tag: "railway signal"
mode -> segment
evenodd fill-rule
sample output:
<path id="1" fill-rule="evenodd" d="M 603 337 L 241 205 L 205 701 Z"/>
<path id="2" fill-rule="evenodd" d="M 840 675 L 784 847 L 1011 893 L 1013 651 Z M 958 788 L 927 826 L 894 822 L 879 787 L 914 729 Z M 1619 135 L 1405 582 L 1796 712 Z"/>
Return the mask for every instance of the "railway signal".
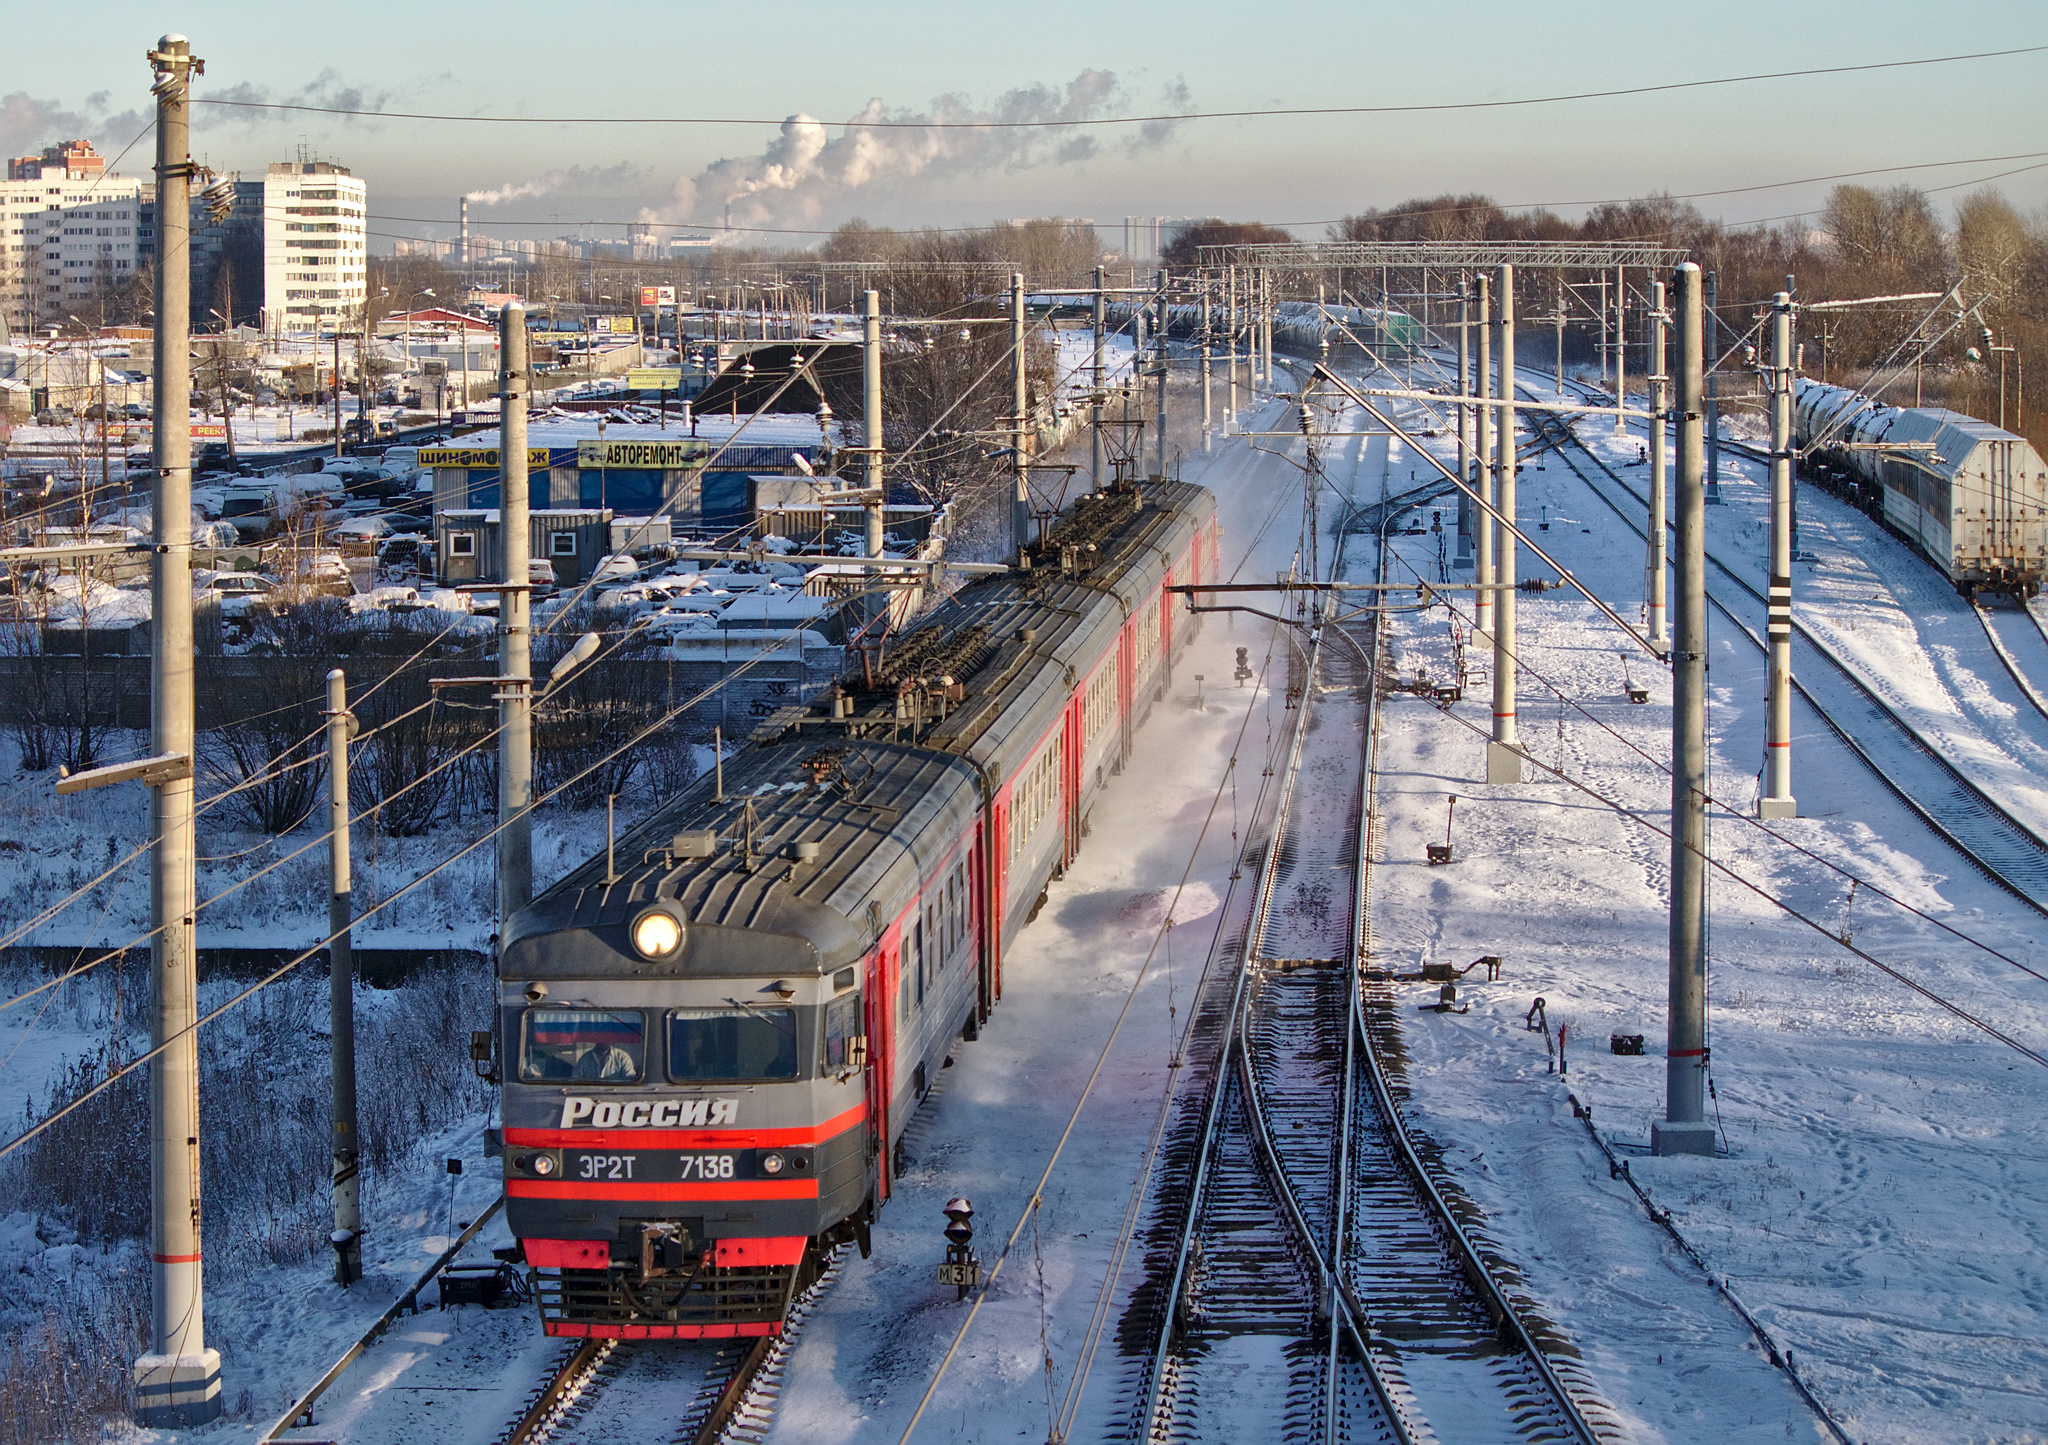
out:
<path id="1" fill-rule="evenodd" d="M 937 1267 L 938 1283 L 955 1285 L 959 1299 L 965 1299 L 969 1291 L 981 1285 L 981 1266 L 972 1251 L 974 1208 L 966 1197 L 954 1197 L 943 1207 L 943 1212 L 948 1222 L 943 1231 L 948 1242 L 946 1261 Z"/>

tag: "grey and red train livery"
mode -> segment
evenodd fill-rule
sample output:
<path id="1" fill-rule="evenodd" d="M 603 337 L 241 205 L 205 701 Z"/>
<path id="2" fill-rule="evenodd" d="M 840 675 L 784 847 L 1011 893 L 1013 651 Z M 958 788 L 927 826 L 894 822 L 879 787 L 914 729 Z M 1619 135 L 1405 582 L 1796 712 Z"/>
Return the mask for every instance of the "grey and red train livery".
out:
<path id="1" fill-rule="evenodd" d="M 1166 688 L 1191 624 L 1164 588 L 1215 580 L 1220 546 L 1213 497 L 1195 485 L 1155 480 L 1084 496 L 1010 572 L 969 585 L 825 697 L 769 716 L 747 745 L 515 917 L 501 953 L 494 1046 L 502 1083 L 501 1149 L 508 1221 L 534 1274 L 545 1330 L 562 1336 L 695 1337 L 777 1334 L 791 1297 L 835 1244 L 858 1242 L 890 1195 L 895 1145 L 956 1036 L 974 1036 L 1002 995 L 1004 952 L 1081 844 L 1093 800 L 1131 753 L 1134 731 Z"/>

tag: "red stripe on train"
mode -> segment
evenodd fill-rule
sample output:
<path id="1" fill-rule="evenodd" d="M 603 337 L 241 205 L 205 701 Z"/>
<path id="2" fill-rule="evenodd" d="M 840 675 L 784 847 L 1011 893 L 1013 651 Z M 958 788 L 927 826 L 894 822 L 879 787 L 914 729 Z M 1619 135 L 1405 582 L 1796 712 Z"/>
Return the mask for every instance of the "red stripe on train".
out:
<path id="1" fill-rule="evenodd" d="M 566 1200 L 585 1199 L 675 1200 L 793 1199 L 819 1197 L 819 1182 L 814 1178 L 801 1180 L 758 1180 L 711 1183 L 624 1182 L 508 1180 L 505 1185 L 507 1197 Z"/>

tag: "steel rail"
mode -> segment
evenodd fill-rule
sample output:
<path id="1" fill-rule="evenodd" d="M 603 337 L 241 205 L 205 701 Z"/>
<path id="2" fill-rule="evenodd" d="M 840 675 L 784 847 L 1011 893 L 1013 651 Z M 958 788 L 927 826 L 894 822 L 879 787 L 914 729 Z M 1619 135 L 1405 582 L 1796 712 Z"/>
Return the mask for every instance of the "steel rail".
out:
<path id="1" fill-rule="evenodd" d="M 289 1409 L 258 1441 L 258 1445 L 272 1445 L 303 1416 L 309 1416 L 311 1406 L 334 1384 L 350 1365 L 378 1340 L 402 1312 L 410 1308 L 416 1314 L 418 1294 L 454 1260 L 473 1237 L 503 1207 L 504 1197 L 501 1193 L 464 1231 L 377 1320 Z"/>
<path id="2" fill-rule="evenodd" d="M 1201 1214 L 1201 1205 L 1222 1133 L 1223 1109 L 1230 1091 L 1230 1070 L 1241 1048 L 1239 1029 L 1250 971 L 1250 959 L 1256 950 L 1267 904 L 1277 880 L 1279 847 L 1291 798 L 1291 781 L 1306 735 L 1307 699 L 1304 695 L 1289 744 L 1286 780 L 1276 796 L 1274 820 L 1263 855 L 1245 943 L 1246 953 L 1237 970 L 1231 1002 L 1218 1048 L 1217 1065 L 1177 1246 L 1157 1345 L 1154 1351 L 1145 1390 L 1147 1433 L 1156 1425 L 1164 1402 L 1160 1399 L 1167 1357 L 1172 1353 L 1175 1322 L 1181 1310 L 1188 1263 Z M 1311 644 L 1311 666 L 1321 642 L 1319 635 Z"/>
<path id="3" fill-rule="evenodd" d="M 2044 699 L 2031 680 L 2027 678 L 1994 625 L 1989 610 L 1973 603 L 1972 608 L 1984 630 L 1988 641 L 2007 672 L 2027 700 L 2044 718 L 2048 718 L 2048 701 Z M 2028 614 L 2036 628 L 2040 628 L 2039 620 L 2022 600 L 2021 606 Z M 2044 633 L 2044 642 L 2048 642 L 2048 633 Z"/>
<path id="4" fill-rule="evenodd" d="M 1891 724 L 1909 750 L 1931 764 L 1990 825 L 2018 836 L 2010 841 L 2048 857 L 2048 844 L 2019 822 L 1922 738 L 1895 710 L 1825 646 L 1795 622 L 1795 633 L 1878 714 Z M 2035 897 L 1938 815 L 1936 811 L 1885 769 L 1795 674 L 1792 683 L 1826 725 L 1893 795 L 1991 882 L 2047 917 L 2048 899 Z M 1588 476 L 1571 455 L 1574 450 L 1584 453 L 1612 482 L 1645 508 L 1648 502 L 1572 433 L 1572 448 L 1558 447 L 1558 454 L 1591 491 L 1641 537 L 1647 529 Z M 1761 651 L 1764 641 L 1722 599 L 1709 592 L 1709 600 Z M 1766 601 L 1763 595 L 1710 551 L 1707 558 L 1714 567 L 1757 602 Z"/>
<path id="5" fill-rule="evenodd" d="M 498 1445 L 526 1445 L 543 1440 L 550 1434 L 565 1400 L 594 1374 L 620 1343 L 618 1338 L 587 1338 L 565 1358 L 549 1381 L 507 1433 L 498 1441 Z"/>
<path id="6" fill-rule="evenodd" d="M 1350 1024 L 1364 1042 L 1365 1076 L 1386 1132 L 1410 1178 L 1451 1245 L 1464 1275 L 1496 1322 L 1522 1350 L 1560 1406 L 1573 1433 L 1585 1445 L 1603 1445 L 1560 1376 L 1508 1298 L 1419 1158 L 1394 1102 L 1364 1018 L 1361 991 L 1354 989 Z"/>

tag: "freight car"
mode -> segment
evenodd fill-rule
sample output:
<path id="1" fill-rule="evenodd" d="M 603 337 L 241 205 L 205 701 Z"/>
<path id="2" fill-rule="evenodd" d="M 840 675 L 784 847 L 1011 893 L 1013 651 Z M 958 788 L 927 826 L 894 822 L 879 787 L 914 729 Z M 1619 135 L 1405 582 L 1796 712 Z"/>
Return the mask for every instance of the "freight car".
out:
<path id="1" fill-rule="evenodd" d="M 2030 442 L 1994 425 L 1946 409 L 1888 407 L 1852 390 L 1806 382 L 1799 385 L 1794 408 L 1794 442 L 1809 474 L 1845 493 L 1924 553 L 1966 597 L 1982 590 L 2025 598 L 2038 593 L 2048 561 L 2048 468 Z"/>
<path id="2" fill-rule="evenodd" d="M 490 1144 L 502 1159 L 507 1215 L 551 1335 L 643 1338 L 771 1335 L 828 1250 L 850 1240 L 866 1251 L 870 1221 L 890 1196 L 901 1132 L 959 1036 L 974 1037 L 1002 995 L 1005 952 L 1081 845 L 1094 799 L 1131 754 L 1135 730 L 1166 687 L 1190 633 L 1164 588 L 1214 578 L 1219 548 L 1213 497 L 1198 486 L 1155 480 L 1086 496 L 1010 572 L 972 584 L 815 703 L 769 715 L 746 745 L 514 917 L 501 953 L 493 1044 L 502 1116 Z"/>

